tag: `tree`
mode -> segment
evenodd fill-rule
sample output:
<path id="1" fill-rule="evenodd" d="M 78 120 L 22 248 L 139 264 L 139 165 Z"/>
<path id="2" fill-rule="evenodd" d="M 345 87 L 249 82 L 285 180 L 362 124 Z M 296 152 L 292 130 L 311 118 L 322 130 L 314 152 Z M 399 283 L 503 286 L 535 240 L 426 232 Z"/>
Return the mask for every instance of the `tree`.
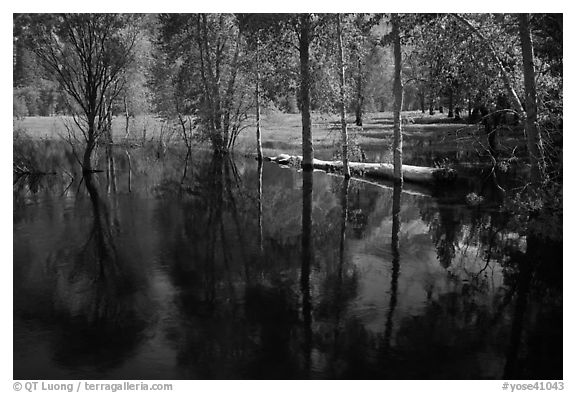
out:
<path id="1" fill-rule="evenodd" d="M 31 25 L 34 51 L 47 71 L 51 73 L 71 100 L 70 106 L 75 105 L 79 108 L 74 114 L 74 122 L 84 137 L 85 147 L 81 164 L 84 172 L 90 172 L 92 168 L 91 160 L 92 154 L 100 137 L 109 130 L 112 106 L 124 87 L 125 82 L 124 73 L 133 59 L 133 48 L 138 32 L 133 23 L 137 17 L 121 14 L 64 14 L 60 15 L 37 15 Z"/>
<path id="2" fill-rule="evenodd" d="M 298 36 L 300 63 L 300 98 L 302 122 L 302 146 L 303 156 L 302 167 L 306 170 L 312 170 L 313 166 L 314 154 L 312 139 L 310 105 L 310 86 L 311 82 L 310 77 L 310 45 L 313 38 L 312 15 L 308 14 L 301 14 L 298 18 Z"/>
<path id="3" fill-rule="evenodd" d="M 350 170 L 348 164 L 348 139 L 346 117 L 346 105 L 345 82 L 345 78 L 344 55 L 342 30 L 340 14 L 336 14 L 337 31 L 338 39 L 338 64 L 340 80 L 340 107 L 341 127 L 342 149 L 343 170 L 346 179 L 350 177 Z"/>
<path id="4" fill-rule="evenodd" d="M 543 158 L 543 150 L 541 137 L 537 122 L 536 88 L 534 66 L 534 56 L 529 14 L 518 14 L 519 28 L 523 59 L 526 110 L 525 129 L 531 165 L 531 174 L 532 180 L 537 186 L 542 182 L 545 171 L 545 166 Z"/>
<path id="5" fill-rule="evenodd" d="M 247 76 L 246 68 L 243 63 L 246 58 L 237 18 L 230 14 L 169 14 L 160 16 L 160 32 L 158 47 L 165 62 L 172 65 L 172 74 L 163 81 L 166 91 L 178 97 L 174 106 L 179 117 L 184 116 L 192 117 L 202 136 L 211 142 L 214 152 L 224 154 L 233 148 L 238 133 L 245 127 L 244 122 L 248 117 L 248 112 L 253 106 Z"/>
<path id="6" fill-rule="evenodd" d="M 545 176 L 544 156 L 541 137 L 536 122 L 537 111 L 536 106 L 536 92 L 534 70 L 534 59 L 532 39 L 530 29 L 529 15 L 524 14 L 519 14 L 517 19 L 520 29 L 520 37 L 524 69 L 524 85 L 526 92 L 526 111 L 524 108 L 515 89 L 509 73 L 497 51 L 488 39 L 483 35 L 481 31 L 468 20 L 459 14 L 453 16 L 483 43 L 494 64 L 498 69 L 510 101 L 520 119 L 524 123 L 524 127 L 526 134 L 526 142 L 529 154 L 529 158 L 531 166 L 531 177 L 532 181 L 535 185 L 539 185 Z"/>
<path id="7" fill-rule="evenodd" d="M 395 181 L 402 183 L 403 179 L 402 172 L 402 134 L 401 115 L 403 99 L 402 70 L 401 45 L 400 34 L 400 23 L 398 14 L 392 14 L 391 18 L 392 30 L 392 36 L 394 51 L 394 63 L 395 67 L 394 78 L 394 144 L 393 149 L 394 171 L 394 177 Z"/>
<path id="8" fill-rule="evenodd" d="M 262 36 L 268 36 L 268 40 L 265 40 L 264 46 L 269 48 L 272 41 L 270 38 L 276 36 L 274 26 L 275 15 L 271 14 L 237 14 L 236 17 L 238 21 L 240 30 L 246 41 L 247 49 L 253 51 L 255 55 L 253 61 L 253 69 L 255 93 L 256 131 L 257 158 L 260 163 L 263 158 L 262 149 L 261 126 L 261 92 L 262 88 L 261 75 L 262 63 L 266 61 L 261 58 Z"/>

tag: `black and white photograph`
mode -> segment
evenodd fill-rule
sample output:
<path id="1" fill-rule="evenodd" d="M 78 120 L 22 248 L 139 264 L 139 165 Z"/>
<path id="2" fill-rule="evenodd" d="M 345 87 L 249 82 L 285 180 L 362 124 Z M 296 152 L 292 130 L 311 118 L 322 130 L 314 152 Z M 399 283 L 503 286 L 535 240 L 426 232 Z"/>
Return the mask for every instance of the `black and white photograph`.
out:
<path id="1" fill-rule="evenodd" d="M 12 379 L 6 391 L 105 391 L 103 385 L 53 383 L 49 381 L 135 381 L 121 390 L 173 390 L 169 381 L 240 380 L 501 381 L 488 391 L 565 390 L 563 205 L 563 13 L 404 13 L 336 12 L 326 5 L 324 13 L 94 13 L 12 13 L 13 129 L 11 147 L 13 171 L 12 284 Z"/>

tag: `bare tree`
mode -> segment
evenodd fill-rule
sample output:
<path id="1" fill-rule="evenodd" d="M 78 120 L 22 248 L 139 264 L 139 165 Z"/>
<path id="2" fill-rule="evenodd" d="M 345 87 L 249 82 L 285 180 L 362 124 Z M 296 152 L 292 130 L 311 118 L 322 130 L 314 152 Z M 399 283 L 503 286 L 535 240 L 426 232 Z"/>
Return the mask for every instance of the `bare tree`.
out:
<path id="1" fill-rule="evenodd" d="M 113 14 L 64 14 L 60 15 L 38 15 L 31 26 L 35 52 L 48 72 L 52 74 L 69 97 L 69 105 L 73 108 L 74 122 L 83 135 L 85 143 L 84 156 L 81 164 L 84 172 L 92 171 L 91 157 L 99 139 L 103 135 L 110 132 L 112 106 L 124 87 L 125 82 L 124 73 L 133 58 L 133 48 L 137 35 L 137 30 L 131 22 L 137 17 L 131 15 Z M 109 144 L 111 135 L 107 135 Z"/>

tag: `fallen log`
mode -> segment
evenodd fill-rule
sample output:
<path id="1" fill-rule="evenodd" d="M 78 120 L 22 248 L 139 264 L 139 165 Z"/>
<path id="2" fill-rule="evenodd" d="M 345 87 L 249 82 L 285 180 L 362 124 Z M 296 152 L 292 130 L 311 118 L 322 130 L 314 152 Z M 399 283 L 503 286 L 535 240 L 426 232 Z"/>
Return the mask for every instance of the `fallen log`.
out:
<path id="1" fill-rule="evenodd" d="M 403 165 L 403 177 L 405 182 L 436 184 L 450 183 L 456 180 L 457 175 L 455 170 L 448 168 L 437 168 Z M 394 168 L 393 164 L 383 163 L 374 163 L 348 162 L 350 169 L 355 175 L 365 176 L 383 179 L 394 179 Z M 264 159 L 283 165 L 299 167 L 302 161 L 302 156 L 293 156 L 286 154 L 281 154 L 275 157 L 267 157 Z M 314 159 L 313 166 L 316 169 L 320 169 L 328 172 L 341 171 L 343 167 L 342 161 L 329 161 Z"/>

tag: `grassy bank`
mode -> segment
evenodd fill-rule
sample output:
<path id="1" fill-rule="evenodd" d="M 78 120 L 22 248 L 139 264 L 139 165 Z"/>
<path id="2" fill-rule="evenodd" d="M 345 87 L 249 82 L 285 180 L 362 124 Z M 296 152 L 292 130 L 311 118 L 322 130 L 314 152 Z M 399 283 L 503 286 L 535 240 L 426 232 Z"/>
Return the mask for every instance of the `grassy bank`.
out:
<path id="1" fill-rule="evenodd" d="M 454 161 L 471 160 L 481 154 L 483 136 L 477 126 L 448 122 L 445 113 L 432 116 L 418 112 L 406 112 L 402 114 L 411 121 L 403 126 L 405 162 L 409 164 L 420 165 L 430 165 L 435 162 L 447 159 Z M 356 126 L 350 118 L 348 127 L 354 158 L 359 159 L 362 154 L 367 161 L 376 162 L 390 162 L 393 133 L 393 117 L 391 112 L 365 114 L 363 127 Z M 301 114 L 291 114 L 269 111 L 263 114 L 262 123 L 262 142 L 265 155 L 276 155 L 280 153 L 301 154 Z M 339 151 L 340 132 L 338 115 L 328 115 L 314 114 L 312 119 L 313 125 L 313 140 L 316 158 L 331 159 L 337 156 Z M 14 122 L 14 127 L 23 130 L 27 135 L 35 139 L 58 139 L 67 135 L 67 128 L 75 129 L 71 117 L 27 117 Z M 180 135 L 160 119 L 153 116 L 140 116 L 130 121 L 130 141 L 135 142 L 163 140 L 180 144 Z M 251 124 L 238 137 L 236 151 L 243 153 L 255 153 L 256 147 L 255 127 Z M 116 142 L 125 138 L 125 118 L 116 116 L 113 121 L 113 135 Z"/>

